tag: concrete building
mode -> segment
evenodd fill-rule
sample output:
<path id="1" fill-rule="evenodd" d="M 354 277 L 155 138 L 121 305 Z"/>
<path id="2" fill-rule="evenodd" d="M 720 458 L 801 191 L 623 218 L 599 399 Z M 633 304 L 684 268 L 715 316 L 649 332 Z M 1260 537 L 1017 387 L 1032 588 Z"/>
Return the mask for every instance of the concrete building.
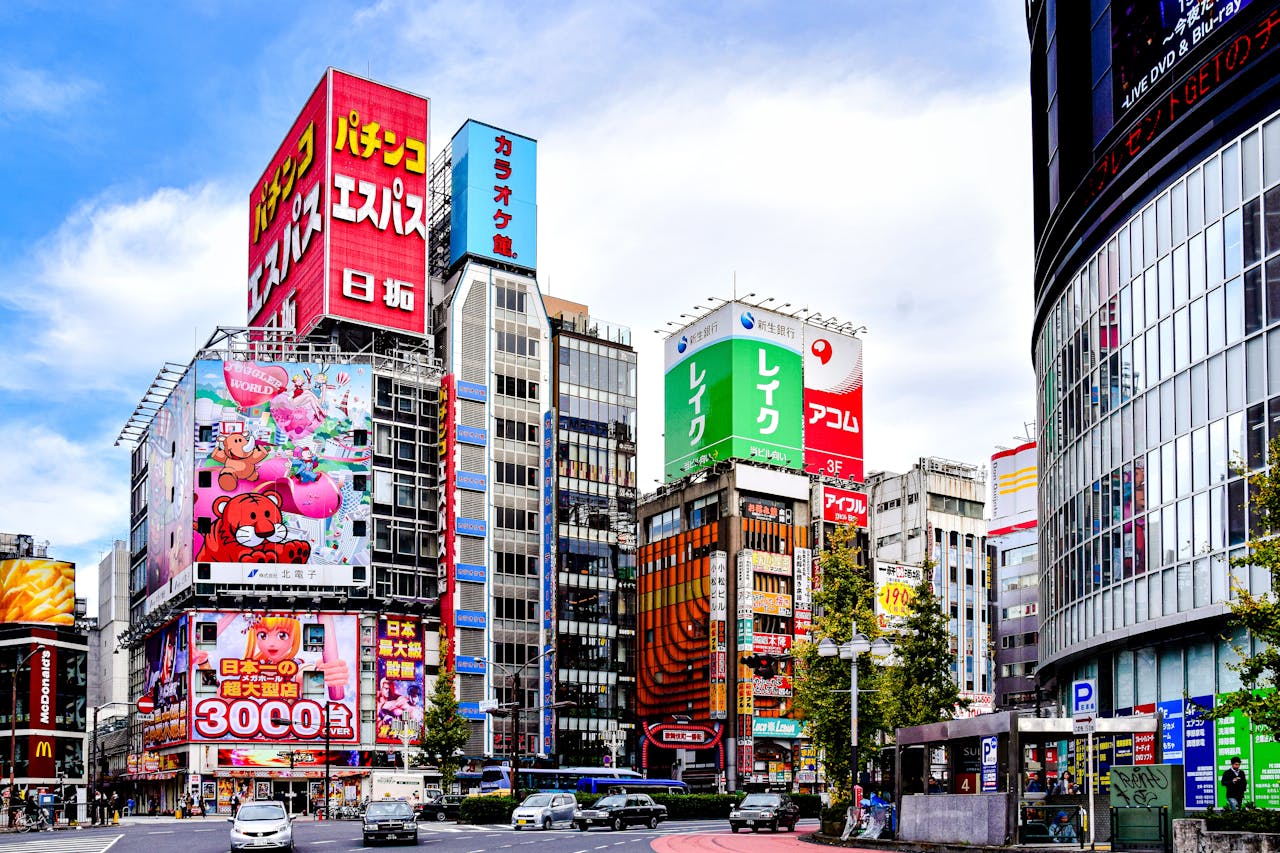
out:
<path id="1" fill-rule="evenodd" d="M 998 710 L 1034 709 L 1040 706 L 1035 676 L 1038 660 L 1039 594 L 1038 532 L 1036 522 L 1037 481 L 1035 442 L 1028 442 L 1014 448 L 1000 451 L 992 456 L 990 518 L 988 522 L 988 574 L 994 585 L 995 665 L 995 701 Z"/>
<path id="2" fill-rule="evenodd" d="M 954 657 L 951 669 L 963 698 L 971 700 L 970 714 L 993 710 L 994 675 L 991 652 L 992 628 L 989 617 L 989 588 L 986 563 L 985 472 L 977 466 L 936 458 L 921 458 L 907 473 L 871 472 L 866 483 L 875 563 L 919 567 L 928 559 L 933 561 L 932 583 L 947 619 Z"/>

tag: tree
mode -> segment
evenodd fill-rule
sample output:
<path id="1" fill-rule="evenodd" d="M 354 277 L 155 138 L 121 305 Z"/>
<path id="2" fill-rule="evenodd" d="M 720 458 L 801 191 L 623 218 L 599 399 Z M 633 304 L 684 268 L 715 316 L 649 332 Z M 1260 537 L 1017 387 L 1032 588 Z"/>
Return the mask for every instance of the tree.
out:
<path id="1" fill-rule="evenodd" d="M 874 588 L 855 542 L 856 527 L 838 526 L 833 532 L 819 558 L 822 586 L 813 596 L 815 617 L 812 629 L 813 642 L 797 644 L 796 651 L 795 705 L 806 721 L 809 733 L 815 744 L 823 750 L 827 779 L 848 796 L 852 791 L 853 775 L 850 716 L 850 663 L 837 657 L 825 658 L 818 656 L 816 639 L 827 637 L 838 643 L 848 642 L 855 628 L 870 639 L 880 635 L 874 612 Z M 883 725 L 878 703 L 859 701 L 859 759 L 856 766 L 862 766 L 876 751 L 865 735 L 881 729 Z M 879 672 L 867 654 L 859 658 L 859 693 L 875 689 Z"/>
<path id="2" fill-rule="evenodd" d="M 441 771 L 443 787 L 448 790 L 464 761 L 460 754 L 470 738 L 470 724 L 459 712 L 459 706 L 455 693 L 455 673 L 452 667 L 448 640 L 441 642 L 440 654 L 441 664 L 429 705 L 424 711 L 423 728 L 421 736 L 421 754 L 427 764 L 433 764 Z"/>
<path id="3" fill-rule="evenodd" d="M 1241 688 L 1218 698 L 1213 708 L 1201 710 L 1206 719 L 1223 719 L 1238 711 L 1248 717 L 1254 726 L 1275 737 L 1280 737 L 1280 692 L 1274 689 L 1280 682 L 1280 599 L 1270 592 L 1255 596 L 1232 579 L 1234 597 L 1227 623 L 1234 628 L 1242 628 L 1260 641 L 1258 650 L 1250 654 L 1239 648 L 1240 661 L 1227 664 L 1240 675 Z M 1270 443 L 1267 468 L 1246 475 L 1252 509 L 1247 554 L 1230 562 L 1236 568 L 1260 567 L 1270 573 L 1270 590 L 1280 590 L 1280 503 L 1280 437 Z"/>
<path id="4" fill-rule="evenodd" d="M 894 636 L 896 663 L 885 670 L 879 702 L 888 729 L 932 723 L 952 717 L 957 706 L 968 704 L 960 702 L 958 685 L 951 668 L 955 658 L 951 650 L 948 624 L 932 587 L 932 561 L 925 560 L 922 581 L 914 588 L 912 601 L 902 631 Z"/>

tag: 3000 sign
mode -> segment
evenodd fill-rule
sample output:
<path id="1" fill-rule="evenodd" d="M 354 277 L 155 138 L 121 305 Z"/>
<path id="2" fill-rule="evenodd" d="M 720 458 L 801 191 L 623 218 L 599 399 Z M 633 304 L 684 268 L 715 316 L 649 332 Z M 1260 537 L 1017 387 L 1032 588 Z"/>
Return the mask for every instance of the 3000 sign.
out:
<path id="1" fill-rule="evenodd" d="M 313 740 L 324 736 L 325 709 L 320 703 L 305 698 L 291 703 L 283 700 L 226 699 L 219 697 L 211 697 L 197 701 L 193 714 L 194 734 L 203 739 L 250 739 L 259 738 Z M 351 724 L 351 710 L 346 705 L 331 703 L 329 707 L 329 732 L 331 739 L 338 741 L 355 739 Z"/>

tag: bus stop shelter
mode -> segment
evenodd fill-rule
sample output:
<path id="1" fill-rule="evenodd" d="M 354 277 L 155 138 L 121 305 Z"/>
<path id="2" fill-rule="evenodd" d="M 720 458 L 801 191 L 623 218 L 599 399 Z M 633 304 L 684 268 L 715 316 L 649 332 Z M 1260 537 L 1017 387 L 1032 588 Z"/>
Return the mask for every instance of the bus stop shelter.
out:
<path id="1" fill-rule="evenodd" d="M 899 839 L 911 841 L 940 843 L 962 839 L 999 846 L 1017 838 L 1020 805 L 1043 800 L 1046 805 L 1088 806 L 1088 784 L 1094 784 L 1093 779 L 1075 779 L 1083 794 L 1056 796 L 1046 793 L 1050 780 L 1044 759 L 1049 746 L 1074 739 L 1081 754 L 1086 748 L 1086 735 L 1075 735 L 1071 718 L 1045 718 L 1010 711 L 897 729 L 894 762 L 894 797 L 899 809 Z M 1162 763 L 1159 715 L 1096 718 L 1096 734 L 1109 736 L 1129 734 L 1153 741 L 1154 763 Z M 1093 820 L 1100 820 L 1108 810 L 1106 795 L 1098 794 Z M 1094 825 L 1099 842 L 1109 836 L 1102 825 Z M 1033 760 L 1027 747 L 1036 747 Z"/>

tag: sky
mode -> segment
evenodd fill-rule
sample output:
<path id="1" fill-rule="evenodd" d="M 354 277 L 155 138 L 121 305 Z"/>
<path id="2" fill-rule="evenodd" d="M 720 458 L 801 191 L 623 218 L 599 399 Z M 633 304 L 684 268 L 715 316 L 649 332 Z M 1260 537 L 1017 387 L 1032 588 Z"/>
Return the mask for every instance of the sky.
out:
<path id="1" fill-rule="evenodd" d="M 30 533 L 79 567 L 77 590 L 96 605 L 96 563 L 129 529 L 129 448 L 115 439 L 164 362 L 186 363 L 217 326 L 244 325 L 249 191 L 328 65 L 430 97 L 432 157 L 469 117 L 538 139 L 539 284 L 546 293 L 588 304 L 594 317 L 631 326 L 640 364 L 640 486 L 650 492 L 662 469 L 662 336 L 654 332 L 708 298 L 755 292 L 864 326 L 866 469 L 902 471 L 923 455 L 986 465 L 995 448 L 1012 446 L 1034 419 L 1030 143 L 1027 40 L 1021 2 L 920 0 L 817 2 L 492 2 L 485 0 L 275 3 L 8 2 L 0 10 L 0 176 L 8 188 L 0 219 L 0 440 L 19 449 L 0 493 L 0 531 Z"/>

